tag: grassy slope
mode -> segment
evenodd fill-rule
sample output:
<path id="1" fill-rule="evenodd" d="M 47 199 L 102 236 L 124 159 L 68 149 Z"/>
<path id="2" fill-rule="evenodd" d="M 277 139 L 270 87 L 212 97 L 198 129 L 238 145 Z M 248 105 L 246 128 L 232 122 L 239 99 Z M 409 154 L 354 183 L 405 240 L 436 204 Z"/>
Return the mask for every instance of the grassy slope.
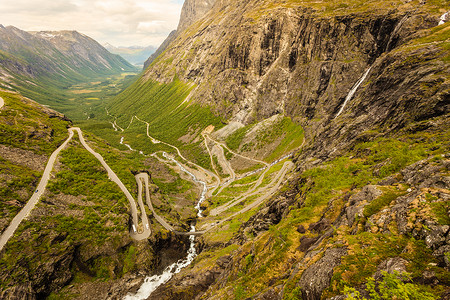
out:
<path id="1" fill-rule="evenodd" d="M 117 122 L 121 127 L 126 128 L 134 115 L 149 123 L 149 132 L 153 137 L 172 144 L 186 150 L 187 157 L 196 161 L 202 166 L 209 167 L 209 159 L 206 152 L 200 148 L 201 141 L 192 142 L 201 132 L 205 128 L 210 125 L 219 128 L 223 126 L 219 117 L 213 115 L 208 107 L 203 107 L 194 103 L 184 102 L 187 97 L 194 86 L 190 84 L 183 83 L 176 79 L 172 82 L 168 84 L 161 84 L 150 81 L 144 82 L 139 79 L 111 102 L 108 107 L 111 114 L 118 117 Z M 136 133 L 128 135 L 124 133 L 127 138 L 127 142 L 132 146 L 142 144 L 142 138 L 146 136 L 145 124 L 141 123 L 141 125 L 132 125 L 141 127 L 139 137 L 136 138 Z M 184 144 L 179 138 L 187 134 L 192 134 L 191 145 Z M 160 149 L 161 146 L 154 147 L 147 142 L 147 147 L 143 149 L 139 148 L 147 153 Z M 135 126 L 133 130 L 138 130 Z"/>

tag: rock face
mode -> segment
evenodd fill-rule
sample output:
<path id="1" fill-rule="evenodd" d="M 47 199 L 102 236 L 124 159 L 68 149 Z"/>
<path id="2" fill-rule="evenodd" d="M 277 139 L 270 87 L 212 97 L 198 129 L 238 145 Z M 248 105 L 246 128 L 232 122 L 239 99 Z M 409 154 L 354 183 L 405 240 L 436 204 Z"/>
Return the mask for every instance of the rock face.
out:
<path id="1" fill-rule="evenodd" d="M 302 296 L 304 300 L 320 300 L 322 292 L 325 288 L 329 286 L 330 281 L 333 274 L 333 269 L 340 264 L 340 258 L 346 254 L 346 250 L 341 248 L 333 248 L 325 251 L 324 256 L 317 262 L 304 271 L 300 280 L 298 284 L 302 289 Z"/>
<path id="2" fill-rule="evenodd" d="M 425 248 L 422 259 L 430 263 L 422 266 L 413 283 L 429 282 L 448 289 L 449 281 L 434 274 L 431 265 L 448 275 L 449 228 L 448 223 L 448 148 L 429 147 L 423 151 L 430 154 L 397 165 L 395 174 L 386 177 L 381 174 L 394 162 L 395 157 L 376 157 L 365 166 L 347 164 L 345 159 L 364 159 L 371 149 L 358 150 L 362 144 L 377 144 L 382 137 L 408 143 L 410 135 L 423 133 L 423 138 L 414 138 L 414 143 L 423 143 L 430 134 L 438 140 L 448 135 L 448 116 L 450 109 L 448 50 L 441 41 L 446 39 L 447 25 L 433 29 L 439 22 L 439 12 L 447 9 L 423 1 L 419 4 L 406 2 L 390 9 L 381 7 L 362 8 L 352 3 L 337 7 L 329 3 L 311 4 L 304 1 L 244 1 L 218 0 L 205 15 L 169 39 L 164 51 L 145 71 L 142 79 L 170 83 L 176 78 L 197 84 L 189 96 L 189 100 L 210 107 L 230 123 L 249 124 L 281 113 L 303 126 L 306 136 L 306 144 L 295 159 L 297 170 L 290 183 L 243 223 L 238 233 L 225 245 L 238 244 L 240 248 L 232 253 L 226 267 L 209 266 L 204 268 L 201 260 L 190 270 L 183 271 L 167 284 L 158 289 L 157 295 L 162 297 L 218 299 L 240 298 L 266 299 L 322 299 L 328 296 L 343 299 L 336 291 L 344 280 L 352 281 L 352 275 L 367 267 L 369 271 L 364 276 L 382 280 L 382 272 L 411 270 L 416 263 L 412 248 Z M 349 177 L 365 171 L 368 177 L 343 188 L 334 190 L 330 182 L 312 182 L 310 170 L 327 172 L 330 160 L 343 156 L 343 169 L 355 167 Z M 372 247 L 378 240 L 384 243 L 392 237 L 402 241 L 402 249 L 395 243 L 387 250 L 383 244 L 377 244 L 381 251 L 392 250 L 388 255 Z M 367 76 L 347 103 L 345 98 L 366 71 Z M 358 264 L 357 250 L 376 260 Z M 365 283 L 359 282 L 353 286 L 363 292 Z M 308 203 L 308 195 L 323 191 Z M 313 203 L 325 200 L 329 202 L 315 208 Z M 274 258 L 285 247 L 290 247 L 286 253 Z M 347 180 L 337 175 L 335 181 L 342 182 Z M 278 263 L 272 268 L 268 267 L 274 260 Z M 414 246 L 405 241 L 409 236 Z M 245 289 L 240 286 L 245 279 Z"/>
<path id="3" fill-rule="evenodd" d="M 205 15 L 212 7 L 217 0 L 186 0 L 183 5 L 180 18 L 179 24 L 177 30 L 172 31 L 162 44 L 158 48 L 146 61 L 144 65 L 144 70 L 161 54 L 162 54 L 176 38 L 179 35 L 186 29 Z"/>
<path id="4" fill-rule="evenodd" d="M 201 18 L 209 11 L 216 1 L 217 0 L 186 0 L 183 5 L 180 18 L 179 24 L 177 30 L 179 32 L 181 32 Z"/>
<path id="5" fill-rule="evenodd" d="M 420 13 L 412 14 L 408 11 L 386 12 L 365 12 L 351 15 L 325 16 L 314 10 L 303 7 L 288 8 L 282 7 L 267 9 L 261 1 L 240 2 L 234 1 L 223 1 L 213 6 L 207 15 L 175 40 L 160 60 L 174 59 L 172 64 L 157 64 L 147 71 L 146 77 L 169 83 L 175 74 L 184 81 L 193 81 L 199 85 L 190 97 L 216 108 L 217 113 L 231 119 L 248 123 L 256 119 L 266 118 L 280 112 L 305 123 L 317 118 L 336 113 L 349 90 L 368 66 L 384 53 L 407 41 L 413 32 L 436 25 L 435 19 Z M 380 69 L 371 73 L 366 81 L 371 81 L 371 76 L 378 76 Z"/>

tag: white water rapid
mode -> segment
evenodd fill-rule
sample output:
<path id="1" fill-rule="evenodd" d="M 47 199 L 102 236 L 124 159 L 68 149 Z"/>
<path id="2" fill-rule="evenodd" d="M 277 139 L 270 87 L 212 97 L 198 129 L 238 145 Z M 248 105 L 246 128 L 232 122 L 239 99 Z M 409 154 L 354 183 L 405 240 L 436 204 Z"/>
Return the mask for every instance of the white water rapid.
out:
<path id="1" fill-rule="evenodd" d="M 353 97 L 355 93 L 364 80 L 365 80 L 371 69 L 371 67 L 369 67 L 363 75 L 358 81 L 352 88 L 345 99 L 345 100 L 342 106 L 337 114 L 335 118 L 339 116 L 343 111 L 348 101 L 350 101 Z"/>
<path id="2" fill-rule="evenodd" d="M 123 298 L 123 300 L 140 300 L 147 299 L 151 294 L 154 291 L 161 285 L 165 283 L 171 279 L 173 275 L 179 273 L 182 269 L 191 264 L 194 259 L 197 255 L 195 247 L 195 235 L 189 236 L 190 242 L 190 247 L 187 256 L 184 260 L 180 260 L 170 265 L 165 269 L 161 275 L 154 275 L 146 278 L 144 282 L 136 294 L 132 295 L 128 295 Z M 195 227 L 193 225 L 191 228 L 191 232 L 195 231 Z"/>
<path id="3" fill-rule="evenodd" d="M 189 238 L 190 242 L 190 246 L 186 258 L 178 261 L 169 266 L 165 269 L 161 275 L 155 275 L 147 277 L 137 293 L 133 295 L 129 294 L 122 299 L 124 300 L 142 300 L 146 299 L 161 285 L 165 283 L 171 279 L 173 275 L 178 273 L 184 268 L 191 264 L 194 259 L 197 255 L 195 247 L 195 236 L 190 234 Z M 178 165 L 182 171 L 191 176 L 193 181 L 202 185 L 203 189 L 199 200 L 195 207 L 198 211 L 198 216 L 202 217 L 201 203 L 205 200 L 207 191 L 207 186 L 206 182 L 200 180 L 193 174 L 186 169 L 177 161 L 173 158 L 169 157 L 167 153 L 163 151 L 163 156 L 167 159 L 172 161 Z M 191 232 L 195 232 L 195 226 L 191 225 Z"/>
<path id="4" fill-rule="evenodd" d="M 201 205 L 204 200 L 205 200 L 207 191 L 207 186 L 206 182 L 197 179 L 197 177 L 192 173 L 185 169 L 179 162 L 172 158 L 168 156 L 167 152 L 163 152 L 163 156 L 168 159 L 172 161 L 178 165 L 182 171 L 191 176 L 192 180 L 197 183 L 201 184 L 203 187 L 203 189 L 199 200 L 195 207 L 198 211 L 197 215 L 199 216 L 197 217 L 202 217 L 202 212 Z"/>

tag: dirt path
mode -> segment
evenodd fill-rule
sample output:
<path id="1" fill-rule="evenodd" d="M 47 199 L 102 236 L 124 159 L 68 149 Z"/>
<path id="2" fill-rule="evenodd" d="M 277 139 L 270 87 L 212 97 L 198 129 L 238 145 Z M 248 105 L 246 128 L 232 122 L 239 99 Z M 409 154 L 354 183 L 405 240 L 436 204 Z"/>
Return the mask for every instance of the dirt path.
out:
<path id="1" fill-rule="evenodd" d="M 0 99 L 0 110 L 4 105 L 4 100 L 1 96 Z"/>

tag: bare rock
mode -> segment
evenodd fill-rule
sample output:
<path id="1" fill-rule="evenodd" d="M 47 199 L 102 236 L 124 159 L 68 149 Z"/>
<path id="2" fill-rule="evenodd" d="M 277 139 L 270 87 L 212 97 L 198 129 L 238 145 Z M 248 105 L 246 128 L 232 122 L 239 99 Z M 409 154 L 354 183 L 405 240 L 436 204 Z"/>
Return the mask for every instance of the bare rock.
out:
<path id="1" fill-rule="evenodd" d="M 377 271 L 374 276 L 375 280 L 379 280 L 383 278 L 382 272 L 386 272 L 390 274 L 397 272 L 400 274 L 406 272 L 406 266 L 409 262 L 404 259 L 399 257 L 393 257 L 395 258 L 390 258 L 384 261 L 380 264 L 378 265 L 377 270 Z"/>
<path id="2" fill-rule="evenodd" d="M 311 223 L 309 226 L 309 230 L 312 232 L 320 233 L 327 230 L 331 227 L 330 221 L 327 219 L 325 218 L 315 223 Z"/>
<path id="3" fill-rule="evenodd" d="M 318 239 L 318 237 L 311 238 L 304 236 L 303 235 L 300 239 L 300 245 L 297 249 L 298 251 L 305 252 L 310 248 L 310 246 L 314 244 Z"/>
<path id="4" fill-rule="evenodd" d="M 436 249 L 445 244 L 446 240 L 446 235 L 448 230 L 448 226 L 430 226 L 431 228 L 430 229 L 432 230 L 426 230 L 425 238 L 425 242 L 428 247 L 432 249 Z"/>
<path id="5" fill-rule="evenodd" d="M 438 259 L 439 263 L 439 265 L 443 267 L 450 268 L 450 260 L 446 253 L 450 253 L 450 245 L 448 244 L 441 247 L 434 251 L 432 255 Z"/>
<path id="6" fill-rule="evenodd" d="M 363 211 L 365 206 L 372 201 L 382 195 L 382 191 L 377 188 L 376 186 L 372 185 L 368 185 L 363 187 L 361 191 L 352 196 L 349 200 L 350 206 L 346 208 L 346 215 L 348 222 L 349 226 L 352 226 L 357 216 L 362 217 L 363 215 Z"/>
<path id="7" fill-rule="evenodd" d="M 14 286 L 3 291 L 0 295 L 0 299 L 9 300 L 35 300 L 36 298 L 35 294 L 31 286 L 31 282 L 27 284 Z"/>
<path id="8" fill-rule="evenodd" d="M 306 232 L 306 230 L 304 226 L 303 225 L 299 225 L 297 228 L 297 232 L 301 234 L 307 233 Z"/>
<path id="9" fill-rule="evenodd" d="M 260 300 L 280 300 L 282 299 L 279 293 L 274 289 L 272 288 L 262 294 L 256 297 L 255 299 Z"/>
<path id="10" fill-rule="evenodd" d="M 322 291 L 328 287 L 330 283 L 331 278 L 333 274 L 333 269 L 341 263 L 341 257 L 347 254 L 347 250 L 344 248 L 333 248 L 331 249 L 327 249 L 323 257 L 304 271 L 298 284 L 301 287 L 303 300 L 317 300 L 321 299 Z"/>

